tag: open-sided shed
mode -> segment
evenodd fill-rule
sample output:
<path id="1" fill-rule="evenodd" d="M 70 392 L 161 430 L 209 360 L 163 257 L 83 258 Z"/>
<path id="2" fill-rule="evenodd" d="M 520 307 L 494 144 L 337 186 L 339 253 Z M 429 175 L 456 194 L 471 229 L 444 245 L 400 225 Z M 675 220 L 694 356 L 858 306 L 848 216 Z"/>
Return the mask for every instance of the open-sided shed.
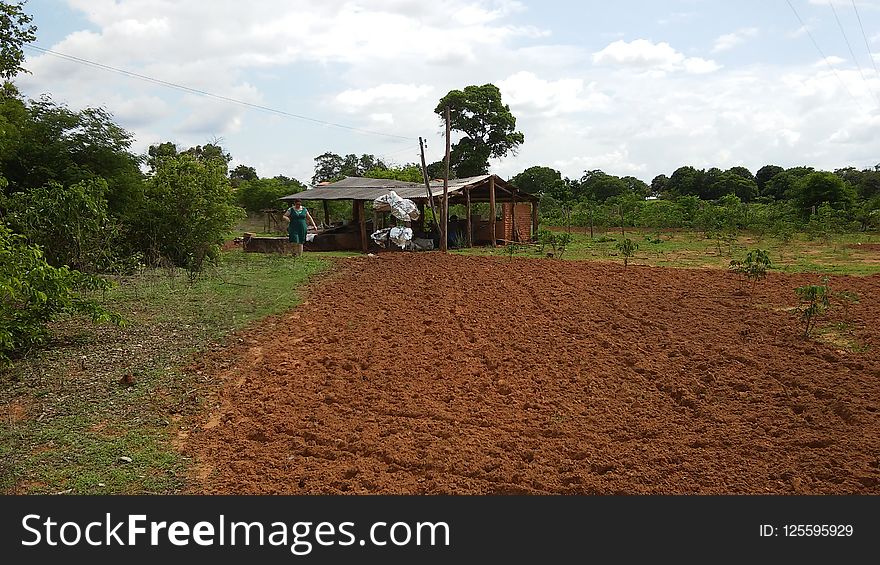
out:
<path id="1" fill-rule="evenodd" d="M 483 175 L 474 177 L 448 180 L 449 205 L 461 204 L 466 206 L 466 218 L 450 223 L 450 231 L 456 230 L 464 234 L 468 246 L 481 243 L 495 244 L 499 241 L 528 241 L 537 231 L 538 197 L 520 191 L 496 175 Z M 432 228 L 424 223 L 424 208 L 433 205 L 439 210 L 442 204 L 443 192 L 443 181 L 433 181 L 429 183 L 430 189 L 423 183 L 413 183 L 402 181 L 356 177 L 347 177 L 335 183 L 320 186 L 282 198 L 285 202 L 297 199 L 305 201 L 320 201 L 324 203 L 325 223 L 329 223 L 329 210 L 327 202 L 337 200 L 351 200 L 353 208 L 353 225 L 339 233 L 331 245 L 338 249 L 359 249 L 367 253 L 369 244 L 365 203 L 385 195 L 392 190 L 402 197 L 414 201 L 420 208 L 419 232 L 432 233 Z M 473 203 L 489 203 L 489 219 L 481 220 L 473 218 Z M 498 203 L 502 213 L 498 216 Z"/>

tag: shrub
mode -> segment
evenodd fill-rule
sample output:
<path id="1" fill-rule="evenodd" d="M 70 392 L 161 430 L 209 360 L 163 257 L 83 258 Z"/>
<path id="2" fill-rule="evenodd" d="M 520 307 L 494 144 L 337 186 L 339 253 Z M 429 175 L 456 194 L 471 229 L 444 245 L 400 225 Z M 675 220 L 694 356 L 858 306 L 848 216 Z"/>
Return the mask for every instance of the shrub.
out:
<path id="1" fill-rule="evenodd" d="M 563 232 L 556 235 L 555 240 L 554 253 L 556 257 L 561 258 L 565 252 L 566 249 L 573 239 L 571 233 Z"/>
<path id="2" fill-rule="evenodd" d="M 561 258 L 565 252 L 566 249 L 573 239 L 572 235 L 566 232 L 554 233 L 548 230 L 541 230 L 538 235 L 538 242 L 540 246 L 539 252 L 543 254 L 545 249 L 549 245 L 552 249 L 552 257 Z"/>
<path id="3" fill-rule="evenodd" d="M 155 265 L 164 259 L 175 265 L 187 268 L 191 272 L 201 272 L 205 259 L 212 259 L 217 255 L 224 239 L 244 212 L 234 204 L 234 196 L 227 176 L 225 161 L 212 159 L 199 160 L 187 153 L 162 159 L 157 165 L 155 173 L 147 183 L 144 211 L 140 220 L 141 245 L 149 262 Z"/>
<path id="4" fill-rule="evenodd" d="M 90 272 L 105 272 L 116 262 L 116 251 L 119 233 L 116 224 L 110 219 L 106 197 L 107 185 L 103 179 L 92 179 L 67 186 L 52 181 L 43 187 L 12 194 L 5 202 L 10 227 L 27 238 L 28 242 L 44 249 L 44 256 L 48 263 L 55 266 L 67 265 L 73 269 Z"/>
<path id="5" fill-rule="evenodd" d="M 121 324 L 122 320 L 118 315 L 107 311 L 94 301 L 86 299 L 79 295 L 81 291 L 108 289 L 111 284 L 107 280 L 73 270 L 65 266 L 56 268 L 47 263 L 42 252 L 38 247 L 28 244 L 23 236 L 12 233 L 7 226 L 0 225 L 0 364 L 7 364 L 11 354 L 43 343 L 47 335 L 47 323 L 63 315 L 84 314 L 96 322 L 105 321 Z"/>
<path id="6" fill-rule="evenodd" d="M 634 255 L 639 246 L 629 238 L 625 238 L 625 239 L 617 243 L 616 247 L 624 258 L 624 263 L 625 269 L 628 265 L 628 259 Z"/>
<path id="7" fill-rule="evenodd" d="M 817 320 L 830 308 L 831 302 L 831 291 L 828 285 L 828 277 L 822 279 L 822 285 L 810 285 L 799 287 L 794 290 L 799 299 L 799 304 L 797 310 L 801 314 L 801 319 L 804 324 L 804 336 L 808 338 L 815 327 Z"/>
<path id="8" fill-rule="evenodd" d="M 739 275 L 742 281 L 749 280 L 753 289 L 758 280 L 766 279 L 767 271 L 773 266 L 768 254 L 765 250 L 757 249 L 749 252 L 743 261 L 733 260 L 730 262 L 729 269 Z"/>

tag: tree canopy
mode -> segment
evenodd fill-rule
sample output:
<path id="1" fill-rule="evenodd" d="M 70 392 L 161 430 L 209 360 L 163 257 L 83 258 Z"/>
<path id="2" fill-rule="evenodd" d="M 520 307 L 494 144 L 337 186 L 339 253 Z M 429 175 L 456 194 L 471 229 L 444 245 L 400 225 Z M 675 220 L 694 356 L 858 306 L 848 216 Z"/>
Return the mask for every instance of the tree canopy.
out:
<path id="1" fill-rule="evenodd" d="M 384 162 L 370 154 L 364 154 L 359 157 L 353 154 L 342 156 L 331 152 L 327 152 L 315 158 L 315 172 L 312 178 L 312 184 L 316 185 L 322 182 L 335 182 L 347 176 L 364 177 L 368 171 L 387 168 Z"/>
<path id="2" fill-rule="evenodd" d="M 23 46 L 36 40 L 37 27 L 31 24 L 33 17 L 23 11 L 24 1 L 17 2 L 0 2 L 0 78 L 8 80 L 20 72 L 28 72 L 21 65 L 24 60 Z"/>
<path id="3" fill-rule="evenodd" d="M 458 177 L 475 176 L 488 173 L 490 158 L 499 158 L 511 153 L 515 154 L 517 149 L 524 141 L 523 133 L 516 131 L 516 119 L 511 112 L 509 106 L 502 103 L 500 90 L 492 83 L 479 86 L 469 85 L 462 90 L 452 90 L 439 101 L 435 111 L 445 123 L 445 110 L 449 108 L 451 129 L 463 133 L 464 137 L 451 147 L 450 166 Z"/>

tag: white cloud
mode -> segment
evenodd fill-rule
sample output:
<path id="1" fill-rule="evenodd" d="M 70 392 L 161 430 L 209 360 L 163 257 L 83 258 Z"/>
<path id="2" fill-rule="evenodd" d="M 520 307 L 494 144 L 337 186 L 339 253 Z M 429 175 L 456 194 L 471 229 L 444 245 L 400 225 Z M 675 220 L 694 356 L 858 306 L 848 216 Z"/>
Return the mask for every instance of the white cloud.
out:
<path id="1" fill-rule="evenodd" d="M 750 28 L 744 28 L 732 33 L 724 34 L 718 37 L 715 42 L 712 51 L 713 53 L 728 50 L 744 42 L 745 40 L 756 36 L 758 32 L 757 28 L 752 27 Z"/>
<path id="2" fill-rule="evenodd" d="M 832 55 L 818 61 L 814 63 L 814 67 L 819 67 L 836 66 L 846 62 L 846 59 L 841 57 Z"/>
<path id="3" fill-rule="evenodd" d="M 602 110 L 608 107 L 610 98 L 599 90 L 595 82 L 585 85 L 582 78 L 561 79 L 556 81 L 545 80 L 528 71 L 521 71 L 496 84 L 502 92 L 502 99 L 509 104 L 515 114 L 519 112 L 534 113 L 549 116 L 593 110 Z"/>
<path id="4" fill-rule="evenodd" d="M 369 115 L 369 118 L 374 122 L 389 125 L 393 125 L 394 121 L 393 114 L 389 113 L 374 113 Z"/>
<path id="5" fill-rule="evenodd" d="M 636 163 L 631 160 L 628 147 L 625 142 L 602 153 L 585 156 L 579 156 L 565 160 L 556 160 L 553 165 L 562 169 L 593 170 L 600 169 L 606 171 L 616 171 L 616 174 L 623 176 L 643 173 L 646 169 L 646 165 L 642 163 Z"/>
<path id="6" fill-rule="evenodd" d="M 348 109 L 354 111 L 369 106 L 392 103 L 412 103 L 431 94 L 434 88 L 429 85 L 399 84 L 388 83 L 365 89 L 350 89 L 339 93 L 336 97 L 336 101 Z"/>
<path id="7" fill-rule="evenodd" d="M 788 38 L 793 39 L 799 38 L 805 35 L 809 32 L 813 32 L 813 27 L 809 25 L 803 25 L 796 30 L 792 32 L 786 34 Z"/>
<path id="8" fill-rule="evenodd" d="M 283 174 L 309 180 L 314 156 L 325 152 L 370 153 L 401 162 L 418 161 L 418 136 L 428 139 L 428 162 L 440 159 L 445 148 L 440 120 L 433 112 L 439 98 L 451 89 L 491 82 L 499 86 L 526 140 L 517 155 L 491 162 L 493 171 L 508 177 L 531 165 L 557 166 L 568 177 L 579 177 L 585 168 L 601 168 L 613 174 L 632 174 L 647 181 L 687 163 L 700 167 L 744 165 L 754 171 L 766 163 L 828 167 L 875 164 L 879 127 L 873 92 L 880 93 L 880 78 L 865 69 L 868 83 L 841 61 L 834 61 L 836 74 L 827 67 L 792 63 L 782 34 L 758 33 L 763 64 L 746 64 L 732 56 L 722 65 L 693 48 L 734 29 L 713 16 L 709 3 L 690 2 L 680 21 L 700 17 L 706 28 L 696 38 L 683 25 L 663 28 L 665 42 L 643 39 L 627 42 L 601 33 L 608 25 L 588 34 L 577 5 L 554 17 L 530 18 L 532 13 L 549 9 L 547 4 L 506 2 L 498 0 L 452 0 L 438 4 L 419 0 L 261 0 L 247 5 L 227 0 L 210 2 L 155 0 L 67 0 L 85 14 L 91 31 L 72 32 L 52 49 L 214 93 L 360 129 L 401 135 L 409 139 L 390 138 L 253 111 L 241 106 L 192 95 L 47 56 L 30 57 L 25 65 L 35 73 L 15 80 L 29 97 L 45 91 L 74 108 L 103 105 L 137 136 L 136 150 L 169 139 L 187 147 L 219 135 L 238 162 L 256 166 L 261 175 Z M 763 30 L 780 25 L 770 15 L 756 12 L 751 24 Z M 636 24 L 622 17 L 611 29 L 638 38 Z M 523 24 L 531 20 L 554 26 L 552 31 Z M 871 33 L 876 29 L 865 10 L 862 14 Z"/>
<path id="9" fill-rule="evenodd" d="M 689 58 L 674 49 L 666 42 L 656 43 L 643 39 L 638 39 L 628 43 L 621 40 L 613 42 L 600 51 L 593 54 L 593 60 L 594 64 L 634 68 L 644 70 L 656 70 L 666 72 L 683 71 L 690 73 L 706 73 L 718 70 L 722 67 L 713 61 L 700 58 Z"/>

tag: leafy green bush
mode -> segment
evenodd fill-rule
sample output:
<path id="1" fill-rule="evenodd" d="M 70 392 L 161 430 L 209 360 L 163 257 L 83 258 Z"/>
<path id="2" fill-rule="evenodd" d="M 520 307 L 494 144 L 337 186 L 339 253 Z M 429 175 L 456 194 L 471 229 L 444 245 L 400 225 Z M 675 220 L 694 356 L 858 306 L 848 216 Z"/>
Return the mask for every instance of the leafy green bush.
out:
<path id="1" fill-rule="evenodd" d="M 625 239 L 617 243 L 616 247 L 624 258 L 625 269 L 628 265 L 629 258 L 634 256 L 635 252 L 639 246 L 629 238 L 625 238 Z"/>
<path id="2" fill-rule="evenodd" d="M 105 272 L 116 262 L 119 239 L 118 227 L 110 217 L 106 198 L 107 184 L 103 179 L 90 179 L 66 187 L 53 181 L 43 187 L 13 194 L 3 202 L 8 211 L 7 220 L 13 230 L 25 236 L 29 243 L 37 245 L 45 250 L 44 255 L 48 263 L 54 266 L 66 265 L 73 269 L 89 272 Z"/>
<path id="3" fill-rule="evenodd" d="M 139 232 L 142 246 L 151 264 L 159 264 L 164 260 L 174 265 L 185 267 L 191 272 L 200 272 L 205 260 L 215 258 L 225 237 L 245 212 L 234 203 L 234 196 L 226 172 L 226 163 L 221 159 L 200 160 L 189 154 L 181 154 L 163 159 L 157 163 L 155 174 L 148 180 L 143 214 L 140 219 Z"/>
<path id="4" fill-rule="evenodd" d="M 572 235 L 566 232 L 555 233 L 548 230 L 541 230 L 538 234 L 539 252 L 543 254 L 546 247 L 549 246 L 552 248 L 552 257 L 561 258 L 572 241 Z"/>
<path id="5" fill-rule="evenodd" d="M 824 203 L 817 208 L 816 213 L 811 216 L 807 225 L 807 232 L 809 237 L 828 241 L 833 235 L 858 230 L 858 225 L 850 221 L 846 211 L 834 209 L 829 203 Z"/>
<path id="6" fill-rule="evenodd" d="M 796 288 L 795 292 L 800 300 L 797 309 L 801 316 L 801 320 L 804 324 L 804 336 L 808 338 L 815 327 L 817 320 L 830 308 L 832 292 L 828 285 L 828 277 L 822 278 L 822 285 L 808 285 Z"/>
<path id="7" fill-rule="evenodd" d="M 729 269 L 739 275 L 742 281 L 750 280 L 753 291 L 757 281 L 766 278 L 767 272 L 773 266 L 768 254 L 765 250 L 757 249 L 748 252 L 748 253 L 743 261 L 733 260 L 730 262 Z"/>
<path id="8" fill-rule="evenodd" d="M 561 258 L 572 241 L 572 234 L 565 232 L 557 233 L 555 239 L 554 254 L 557 258 Z"/>
<path id="9" fill-rule="evenodd" d="M 13 234 L 8 227 L 0 224 L 0 364 L 7 364 L 11 354 L 45 342 L 47 334 L 46 324 L 62 315 L 83 314 L 97 322 L 106 321 L 121 324 L 122 320 L 119 316 L 107 311 L 94 301 L 80 297 L 80 291 L 105 290 L 112 285 L 109 281 L 73 270 L 65 266 L 58 268 L 48 265 L 40 248 L 28 244 L 23 236 Z"/>

